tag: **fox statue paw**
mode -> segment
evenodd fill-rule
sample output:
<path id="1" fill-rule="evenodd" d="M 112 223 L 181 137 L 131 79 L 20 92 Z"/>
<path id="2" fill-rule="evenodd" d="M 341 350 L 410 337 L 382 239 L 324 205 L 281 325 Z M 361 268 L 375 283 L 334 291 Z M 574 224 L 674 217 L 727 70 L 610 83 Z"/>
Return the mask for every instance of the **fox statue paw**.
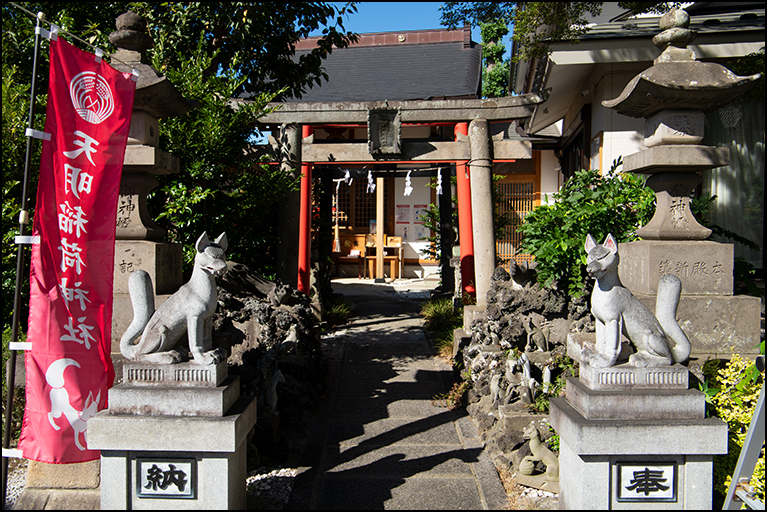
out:
<path id="1" fill-rule="evenodd" d="M 220 349 L 215 349 L 194 356 L 194 360 L 199 364 L 204 365 L 211 365 L 216 364 L 226 359 L 226 354 Z"/>
<path id="2" fill-rule="evenodd" d="M 638 352 L 629 356 L 629 365 L 640 368 L 663 366 L 667 366 L 673 364 L 673 362 L 670 357 L 663 357 L 655 356 L 646 352 Z"/>
<path id="3" fill-rule="evenodd" d="M 611 358 L 601 353 L 592 350 L 588 348 L 584 348 L 582 354 L 583 361 L 587 363 L 591 366 L 597 368 L 605 368 L 613 366 L 617 359 L 617 355 L 615 358 Z"/>

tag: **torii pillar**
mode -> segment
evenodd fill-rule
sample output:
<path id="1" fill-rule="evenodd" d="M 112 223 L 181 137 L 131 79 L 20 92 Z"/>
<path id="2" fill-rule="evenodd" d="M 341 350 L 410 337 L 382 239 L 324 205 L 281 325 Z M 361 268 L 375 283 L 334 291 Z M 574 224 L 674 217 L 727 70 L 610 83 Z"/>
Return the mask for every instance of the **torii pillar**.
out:
<path id="1" fill-rule="evenodd" d="M 289 123 L 281 125 L 280 134 L 280 150 L 281 156 L 280 171 L 290 174 L 294 178 L 298 177 L 297 172 L 301 163 L 301 130 L 298 124 Z M 286 197 L 285 202 L 279 212 L 278 220 L 280 237 L 284 240 L 299 240 L 300 193 L 296 192 L 289 192 Z M 298 282 L 296 270 L 298 266 L 298 256 L 294 243 L 279 243 L 277 250 L 277 276 L 284 283 L 297 288 Z"/>
<path id="2" fill-rule="evenodd" d="M 298 290 L 304 293 L 308 296 L 310 292 L 311 243 L 312 215 L 312 165 L 309 163 L 302 163 L 301 168 L 299 233 L 298 246 Z M 306 125 L 302 125 L 302 138 L 310 137 L 313 133 L 313 127 Z"/>
<path id="3" fill-rule="evenodd" d="M 471 187 L 467 162 L 456 162 L 456 188 L 458 203 L 461 284 L 464 298 L 468 296 L 476 296 L 474 269 L 474 250 L 472 220 L 472 206 Z M 457 140 L 459 135 L 468 136 L 468 122 L 455 124 L 454 132 Z"/>
<path id="4" fill-rule="evenodd" d="M 473 237 L 475 263 L 477 307 L 484 309 L 487 305 L 487 293 L 490 289 L 492 277 L 495 267 L 496 253 L 494 233 L 492 183 L 493 150 L 488 121 L 484 119 L 474 119 L 469 125 L 470 153 L 470 173 Z"/>

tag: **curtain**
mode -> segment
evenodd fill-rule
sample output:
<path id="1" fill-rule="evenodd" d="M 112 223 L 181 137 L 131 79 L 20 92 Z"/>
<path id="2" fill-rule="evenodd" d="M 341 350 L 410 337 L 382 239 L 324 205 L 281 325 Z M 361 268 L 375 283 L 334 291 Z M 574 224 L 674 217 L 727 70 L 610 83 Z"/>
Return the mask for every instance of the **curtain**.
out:
<path id="1" fill-rule="evenodd" d="M 765 165 L 764 154 L 765 132 L 765 102 L 733 105 L 706 114 L 705 136 L 702 144 L 730 148 L 730 165 L 702 172 L 702 192 L 718 198 L 709 206 L 708 217 L 711 222 L 750 240 L 759 246 L 761 250 L 754 250 L 740 243 L 735 243 L 734 256 L 752 263 L 756 268 L 764 268 L 763 236 L 764 232 L 764 199 Z M 719 242 L 734 243 L 730 238 L 716 237 Z"/>

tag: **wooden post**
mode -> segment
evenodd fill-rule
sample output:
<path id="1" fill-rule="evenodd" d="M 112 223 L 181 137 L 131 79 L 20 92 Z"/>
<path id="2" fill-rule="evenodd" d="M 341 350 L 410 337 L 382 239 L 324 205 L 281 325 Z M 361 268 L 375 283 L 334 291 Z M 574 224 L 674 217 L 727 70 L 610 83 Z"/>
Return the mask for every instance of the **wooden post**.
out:
<path id="1" fill-rule="evenodd" d="M 384 275 L 384 225 L 385 221 L 384 206 L 384 177 L 377 177 L 376 180 L 376 277 L 376 282 L 385 282 Z"/>
<path id="2" fill-rule="evenodd" d="M 441 176 L 442 193 L 438 198 L 440 217 L 440 244 L 441 258 L 440 262 L 442 286 L 442 292 L 448 292 L 452 295 L 454 293 L 455 281 L 453 271 L 450 266 L 450 260 L 452 256 L 452 247 L 454 243 L 454 235 L 452 213 L 452 190 L 450 176 L 451 174 L 448 165 L 440 168 L 438 172 Z"/>

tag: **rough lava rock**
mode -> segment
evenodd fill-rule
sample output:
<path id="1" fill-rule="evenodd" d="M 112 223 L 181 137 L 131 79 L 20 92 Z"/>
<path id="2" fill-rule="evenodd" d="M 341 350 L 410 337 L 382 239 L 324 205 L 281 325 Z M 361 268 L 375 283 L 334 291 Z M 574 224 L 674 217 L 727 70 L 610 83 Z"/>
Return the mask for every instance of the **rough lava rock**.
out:
<path id="1" fill-rule="evenodd" d="M 594 325 L 590 312 L 588 295 L 577 298 L 568 297 L 555 284 L 544 289 L 534 279 L 534 269 L 526 265 L 521 270 L 519 265 L 514 270 L 514 280 L 501 266 L 495 270 L 487 297 L 487 306 L 484 318 L 475 320 L 470 327 L 471 340 L 458 355 L 469 374 L 470 386 L 466 393 L 467 410 L 478 426 L 481 437 L 496 464 L 511 465 L 514 471 L 524 455 L 528 443 L 522 439 L 522 429 L 532 421 L 545 421 L 546 415 L 532 413 L 528 406 L 547 388 L 551 389 L 557 376 L 562 370 L 557 363 L 566 353 L 566 340 L 569 332 L 594 332 Z M 539 430 L 545 439 L 551 435 L 543 425 L 539 425 Z"/>
<path id="2" fill-rule="evenodd" d="M 213 320 L 213 342 L 227 350 L 230 375 L 239 375 L 242 394 L 258 396 L 258 417 L 254 439 L 259 455 L 276 456 L 291 458 L 300 454 L 310 414 L 318 405 L 327 371 L 327 364 L 321 353 L 319 321 L 312 310 L 309 297 L 287 285 L 269 281 L 254 270 L 242 264 L 229 262 L 226 274 L 218 280 L 218 307 Z"/>

